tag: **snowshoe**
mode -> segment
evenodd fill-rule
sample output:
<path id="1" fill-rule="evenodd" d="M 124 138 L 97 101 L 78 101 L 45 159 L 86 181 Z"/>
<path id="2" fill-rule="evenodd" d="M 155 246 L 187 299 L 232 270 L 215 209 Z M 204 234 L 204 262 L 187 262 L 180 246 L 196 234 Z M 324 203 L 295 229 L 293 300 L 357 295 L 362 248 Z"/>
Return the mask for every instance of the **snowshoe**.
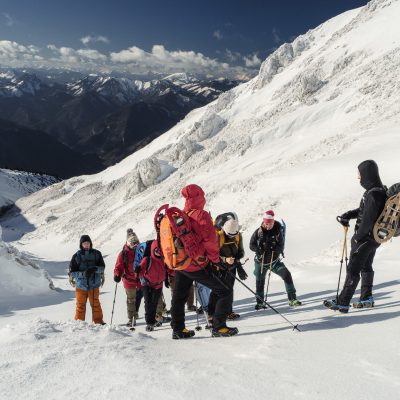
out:
<path id="1" fill-rule="evenodd" d="M 192 330 L 189 330 L 185 328 L 181 330 L 174 330 L 172 334 L 172 339 L 185 339 L 193 337 L 195 334 L 196 333 Z"/>
<path id="2" fill-rule="evenodd" d="M 353 308 L 361 309 L 364 308 L 370 308 L 374 307 L 374 300 L 372 296 L 365 300 L 359 300 L 358 302 L 354 302 L 353 304 Z"/>
<path id="3" fill-rule="evenodd" d="M 228 337 L 236 335 L 239 332 L 237 328 L 229 327 L 225 327 L 227 326 L 217 329 L 213 328 L 212 331 L 212 337 Z"/>
<path id="4" fill-rule="evenodd" d="M 323 304 L 325 307 L 335 311 L 338 311 L 342 313 L 348 313 L 350 307 L 348 306 L 337 304 L 336 300 L 334 299 L 330 300 L 324 300 Z"/>
<path id="5" fill-rule="evenodd" d="M 254 308 L 256 310 L 266 309 L 268 307 L 266 306 L 262 303 L 257 303 Z"/>
<path id="6" fill-rule="evenodd" d="M 146 327 L 146 331 L 149 332 L 155 331 L 154 330 L 154 325 L 150 324 L 149 323 Z"/>
<path id="7" fill-rule="evenodd" d="M 235 320 L 239 318 L 240 316 L 240 315 L 234 312 L 231 312 L 231 313 L 227 315 L 227 320 Z"/>
<path id="8" fill-rule="evenodd" d="M 297 306 L 301 306 L 302 304 L 302 302 L 297 299 L 291 299 L 293 300 L 289 300 L 289 306 L 293 307 Z"/>

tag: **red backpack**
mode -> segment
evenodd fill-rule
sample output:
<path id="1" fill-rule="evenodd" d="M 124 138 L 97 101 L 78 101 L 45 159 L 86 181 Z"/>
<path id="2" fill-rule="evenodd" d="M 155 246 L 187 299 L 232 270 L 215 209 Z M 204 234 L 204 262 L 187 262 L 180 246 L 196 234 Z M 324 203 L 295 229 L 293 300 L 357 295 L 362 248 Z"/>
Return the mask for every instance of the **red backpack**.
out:
<path id="1" fill-rule="evenodd" d="M 158 209 L 155 215 L 154 222 L 157 234 L 159 245 L 163 255 L 165 264 L 171 269 L 178 270 L 183 270 L 193 263 L 203 268 L 208 260 L 205 254 L 205 250 L 202 243 L 202 239 L 192 228 L 192 220 L 190 216 L 194 210 L 187 213 L 176 207 L 170 207 L 167 203 Z"/>

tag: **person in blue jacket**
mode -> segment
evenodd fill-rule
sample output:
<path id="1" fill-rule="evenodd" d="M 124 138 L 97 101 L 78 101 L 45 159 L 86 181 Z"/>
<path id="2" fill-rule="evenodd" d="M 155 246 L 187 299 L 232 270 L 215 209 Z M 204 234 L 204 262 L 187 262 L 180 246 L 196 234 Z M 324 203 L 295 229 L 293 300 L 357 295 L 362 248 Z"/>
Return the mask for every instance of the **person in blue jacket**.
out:
<path id="1" fill-rule="evenodd" d="M 101 252 L 93 248 L 93 244 L 89 235 L 82 235 L 80 239 L 80 248 L 73 256 L 70 262 L 69 269 L 69 280 L 72 286 L 76 288 L 76 307 L 75 320 L 85 320 L 87 298 L 92 308 L 92 318 L 94 323 L 104 325 L 102 309 L 99 299 L 99 289 L 104 283 L 104 274 L 105 264 Z"/>

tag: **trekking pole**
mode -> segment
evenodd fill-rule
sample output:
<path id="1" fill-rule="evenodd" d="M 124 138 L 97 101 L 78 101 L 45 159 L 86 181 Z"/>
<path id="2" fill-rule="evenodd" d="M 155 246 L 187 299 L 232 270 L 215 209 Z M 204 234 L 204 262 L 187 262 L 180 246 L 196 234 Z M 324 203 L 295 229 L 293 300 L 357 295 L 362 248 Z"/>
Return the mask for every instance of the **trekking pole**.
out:
<path id="1" fill-rule="evenodd" d="M 265 300 L 267 300 L 268 296 L 269 286 L 271 274 L 272 269 L 273 259 L 274 252 L 272 251 L 270 262 L 269 271 L 268 277 L 267 286 L 265 297 Z"/>
<path id="2" fill-rule="evenodd" d="M 195 288 L 194 292 L 195 296 L 196 308 L 198 311 L 198 292 L 197 283 L 195 280 Z M 195 328 L 196 331 L 198 331 L 202 330 L 202 328 L 199 324 L 199 313 L 196 311 L 197 326 Z"/>
<path id="3" fill-rule="evenodd" d="M 344 226 L 344 240 L 342 248 L 342 253 L 340 263 L 340 268 L 338 282 L 336 299 L 336 303 L 338 303 L 341 275 L 344 258 L 346 258 L 346 270 L 347 268 L 347 261 L 348 263 L 347 254 L 347 236 L 348 226 Z"/>
<path id="4" fill-rule="evenodd" d="M 293 330 L 296 330 L 300 332 L 300 329 L 298 328 L 298 324 L 295 325 L 290 321 L 281 313 L 272 306 L 265 300 L 264 300 L 259 296 L 250 288 L 245 284 L 238 278 L 232 274 L 231 273 L 229 270 L 228 273 L 232 276 L 238 281 L 247 289 L 256 296 L 256 298 L 273 310 L 276 314 L 278 314 L 287 322 L 293 327 Z"/>
<path id="5" fill-rule="evenodd" d="M 114 298 L 113 303 L 112 312 L 110 325 L 112 325 L 113 318 L 114 312 L 115 303 L 116 299 L 116 293 L 117 291 L 118 283 L 116 283 L 115 288 Z"/>

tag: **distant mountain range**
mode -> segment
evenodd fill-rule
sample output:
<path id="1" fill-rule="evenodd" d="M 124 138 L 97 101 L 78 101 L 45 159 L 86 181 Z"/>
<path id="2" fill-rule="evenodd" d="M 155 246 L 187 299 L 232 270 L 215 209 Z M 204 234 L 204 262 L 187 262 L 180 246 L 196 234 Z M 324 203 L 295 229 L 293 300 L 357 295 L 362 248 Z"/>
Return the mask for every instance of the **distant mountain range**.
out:
<path id="1" fill-rule="evenodd" d="M 22 165 L 28 171 L 41 172 L 64 177 L 96 172 L 116 163 L 169 129 L 186 116 L 191 110 L 205 105 L 217 98 L 220 94 L 236 86 L 239 82 L 224 79 L 212 80 L 201 80 L 183 73 L 175 74 L 159 79 L 144 81 L 119 76 L 97 75 L 78 76 L 78 73 L 62 74 L 50 73 L 46 75 L 41 71 L 0 69 L 0 140 L 2 144 L 6 138 L 10 141 L 0 153 L 0 167 L 20 169 Z M 42 159 L 34 161 L 34 154 L 29 158 L 20 158 L 24 151 L 11 147 L 20 143 L 21 137 L 26 142 L 28 136 Z M 52 161 L 55 155 L 58 160 L 71 160 L 66 163 Z"/>

